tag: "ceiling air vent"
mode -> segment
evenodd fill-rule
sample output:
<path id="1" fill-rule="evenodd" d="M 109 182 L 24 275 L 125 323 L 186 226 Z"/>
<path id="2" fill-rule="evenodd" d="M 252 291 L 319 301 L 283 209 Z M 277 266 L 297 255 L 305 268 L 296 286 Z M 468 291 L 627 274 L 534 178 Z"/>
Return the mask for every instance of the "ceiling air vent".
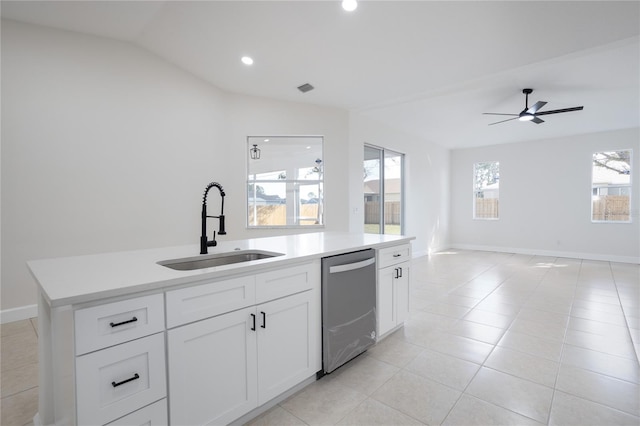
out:
<path id="1" fill-rule="evenodd" d="M 297 87 L 302 93 L 305 93 L 314 89 L 314 87 L 310 84 L 308 82 Z"/>

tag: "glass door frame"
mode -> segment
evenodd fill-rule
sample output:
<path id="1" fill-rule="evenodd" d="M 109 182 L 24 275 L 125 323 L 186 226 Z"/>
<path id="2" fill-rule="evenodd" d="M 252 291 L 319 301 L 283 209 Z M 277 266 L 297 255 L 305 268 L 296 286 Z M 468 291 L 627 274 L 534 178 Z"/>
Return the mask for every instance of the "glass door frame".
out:
<path id="1" fill-rule="evenodd" d="M 379 225 L 379 230 L 378 234 L 385 234 L 385 229 L 386 225 L 385 221 L 386 185 L 385 161 L 389 153 L 394 154 L 393 156 L 399 156 L 401 160 L 400 167 L 400 235 L 404 235 L 405 223 L 405 154 L 394 150 L 388 149 L 371 144 L 365 143 L 363 147 L 363 154 L 366 149 L 369 149 L 378 151 L 379 167 L 379 194 L 380 198 L 379 203 L 380 204 L 378 221 Z M 365 161 L 363 157 L 363 163 Z"/>

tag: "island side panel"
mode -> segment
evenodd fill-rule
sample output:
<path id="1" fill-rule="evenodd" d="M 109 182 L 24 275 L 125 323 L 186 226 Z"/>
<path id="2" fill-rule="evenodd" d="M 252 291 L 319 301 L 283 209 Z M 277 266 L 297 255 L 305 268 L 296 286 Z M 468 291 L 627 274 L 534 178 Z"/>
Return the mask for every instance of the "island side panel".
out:
<path id="1" fill-rule="evenodd" d="M 39 412 L 34 420 L 34 424 L 45 424 L 76 425 L 75 406 L 75 364 L 73 328 L 73 311 L 71 306 L 51 308 L 44 296 L 39 291 L 38 315 L 39 379 Z"/>

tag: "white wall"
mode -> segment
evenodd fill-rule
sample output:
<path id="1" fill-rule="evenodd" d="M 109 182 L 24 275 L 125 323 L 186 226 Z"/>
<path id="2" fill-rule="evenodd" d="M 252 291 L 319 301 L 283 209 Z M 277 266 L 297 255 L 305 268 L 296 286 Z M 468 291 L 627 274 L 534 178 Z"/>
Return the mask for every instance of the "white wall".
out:
<path id="1" fill-rule="evenodd" d="M 228 236 L 219 238 L 240 239 L 267 234 L 244 229 L 246 136 L 252 134 L 325 134 L 326 189 L 328 210 L 326 230 L 347 230 L 348 176 L 343 150 L 348 140 L 348 113 L 342 110 L 275 101 L 226 93 L 141 49 L 127 43 L 2 20 L 2 28 L 2 282 L 2 321 L 7 312 L 36 303 L 35 285 L 25 265 L 26 260 L 103 252 L 198 243 L 202 193 L 208 181 L 220 181 L 224 186 Z"/>
<path id="2" fill-rule="evenodd" d="M 413 246 L 414 255 L 425 255 L 448 247 L 449 223 L 449 151 L 438 145 L 389 127 L 357 113 L 351 113 L 350 171 L 351 175 L 350 227 L 353 232 L 362 232 L 364 228 L 363 171 L 364 144 L 367 143 L 399 152 L 405 154 L 405 234 L 416 237 Z"/>
<path id="3" fill-rule="evenodd" d="M 640 262 L 640 160 L 640 129 L 632 129 L 521 143 L 507 144 L 480 148 L 452 150 L 451 157 L 451 239 L 453 247 L 530 253 L 631 262 Z M 593 152 L 616 150 L 633 148 L 632 171 L 632 224 L 620 223 L 608 224 L 591 222 L 591 164 Z M 500 161 L 500 217 L 498 221 L 472 220 L 473 163 L 482 161 Z"/>

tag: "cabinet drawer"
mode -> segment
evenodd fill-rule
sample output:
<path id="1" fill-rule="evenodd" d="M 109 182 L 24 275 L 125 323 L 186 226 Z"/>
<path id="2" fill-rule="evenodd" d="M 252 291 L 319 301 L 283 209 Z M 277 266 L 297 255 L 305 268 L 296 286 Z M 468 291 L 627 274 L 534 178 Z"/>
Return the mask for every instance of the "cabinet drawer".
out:
<path id="1" fill-rule="evenodd" d="M 278 298 L 287 296 L 313 288 L 316 284 L 319 285 L 320 281 L 320 265 L 316 263 L 309 263 L 301 265 L 263 273 L 256 276 L 256 303 L 261 303 Z"/>
<path id="2" fill-rule="evenodd" d="M 167 328 L 172 328 L 184 324 L 218 315 L 255 304 L 255 276 L 246 276 L 226 280 L 203 284 L 192 287 L 166 292 L 167 306 Z"/>
<path id="3" fill-rule="evenodd" d="M 164 329 L 164 306 L 162 293 L 78 310 L 74 314 L 76 355 L 80 355 L 93 351 L 156 333 Z"/>
<path id="4" fill-rule="evenodd" d="M 156 401 L 166 397 L 166 385 L 164 333 L 160 333 L 85 355 L 76 358 L 77 419 L 79 425 L 91 424 L 103 425 Z"/>
<path id="5" fill-rule="evenodd" d="M 382 268 L 402 262 L 410 260 L 411 254 L 411 248 L 410 244 L 405 244 L 396 246 L 385 248 L 378 250 L 378 268 Z"/>
<path id="6" fill-rule="evenodd" d="M 167 405 L 167 399 L 163 399 L 159 401 L 123 417 L 108 424 L 108 426 L 165 426 L 168 424 Z"/>

